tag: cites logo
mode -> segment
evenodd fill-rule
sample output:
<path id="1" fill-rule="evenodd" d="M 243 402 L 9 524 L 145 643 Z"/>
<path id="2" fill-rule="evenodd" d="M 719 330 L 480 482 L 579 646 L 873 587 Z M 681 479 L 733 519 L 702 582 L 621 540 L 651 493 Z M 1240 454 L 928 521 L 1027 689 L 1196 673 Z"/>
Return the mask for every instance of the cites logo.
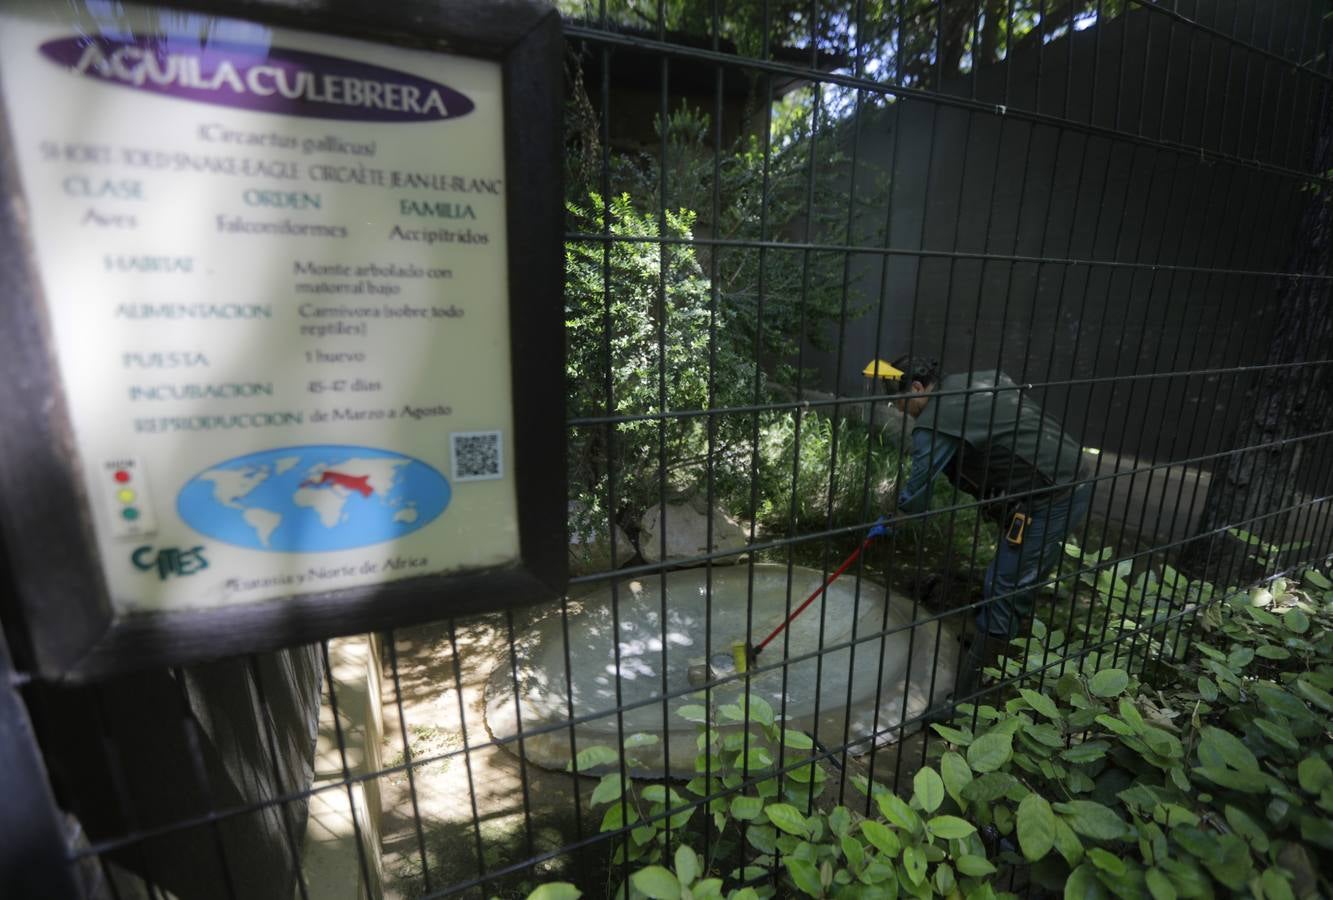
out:
<path id="1" fill-rule="evenodd" d="M 197 546 L 189 549 L 175 548 L 165 548 L 157 550 L 150 545 L 145 545 L 134 550 L 131 555 L 131 561 L 135 567 L 145 572 L 156 570 L 161 581 L 175 575 L 185 576 L 191 575 L 208 567 L 208 563 L 203 554 L 204 546 Z"/>

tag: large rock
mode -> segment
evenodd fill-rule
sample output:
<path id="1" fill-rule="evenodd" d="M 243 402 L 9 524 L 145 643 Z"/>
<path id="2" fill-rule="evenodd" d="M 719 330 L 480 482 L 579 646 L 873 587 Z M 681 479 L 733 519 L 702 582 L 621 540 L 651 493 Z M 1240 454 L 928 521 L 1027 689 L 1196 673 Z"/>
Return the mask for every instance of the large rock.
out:
<path id="1" fill-rule="evenodd" d="M 643 516 L 639 538 L 639 550 L 646 562 L 652 563 L 667 560 L 694 558 L 709 553 L 708 538 L 709 512 L 700 510 L 688 502 L 666 503 L 666 527 L 665 556 L 662 555 L 662 505 L 654 505 Z M 720 510 L 711 511 L 712 523 L 712 552 L 741 551 L 748 546 L 748 528 L 735 518 Z M 722 564 L 740 561 L 738 554 L 720 558 L 715 561 Z"/>
<path id="2" fill-rule="evenodd" d="M 568 506 L 569 548 L 569 567 L 571 575 L 593 574 L 610 571 L 628 562 L 635 554 L 633 543 L 627 534 L 618 526 L 603 521 L 594 525 L 586 522 L 582 504 L 572 500 Z M 615 557 L 613 566 L 611 534 L 614 529 Z"/>

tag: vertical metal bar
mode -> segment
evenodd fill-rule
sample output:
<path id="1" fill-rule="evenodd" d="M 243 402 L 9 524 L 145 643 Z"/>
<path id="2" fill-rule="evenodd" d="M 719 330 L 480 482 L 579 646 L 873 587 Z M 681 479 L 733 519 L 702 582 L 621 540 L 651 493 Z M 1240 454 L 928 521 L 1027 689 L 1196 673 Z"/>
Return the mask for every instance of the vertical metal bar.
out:
<path id="1" fill-rule="evenodd" d="M 451 664 L 457 700 L 460 732 L 467 783 L 473 830 L 473 848 L 477 863 L 478 876 L 484 876 L 487 870 L 481 832 L 481 824 L 472 765 L 472 748 L 469 738 L 466 720 L 466 708 L 463 698 L 463 684 L 460 657 L 458 649 L 456 622 L 452 617 L 449 621 L 449 637 Z M 514 682 L 514 691 L 516 702 L 519 692 L 518 684 Z"/>
<path id="2" fill-rule="evenodd" d="M 284 787 L 278 780 L 281 772 L 277 750 L 277 738 L 275 725 L 270 714 L 261 669 L 255 655 L 251 654 L 247 656 L 248 667 L 255 684 L 256 697 L 269 758 L 269 763 L 274 780 L 275 793 L 280 794 L 284 792 Z M 283 833 L 299 894 L 303 900 L 309 900 L 308 891 L 301 869 L 301 856 L 288 810 L 288 802 L 278 802 L 278 813 L 283 825 Z"/>
<path id="3" fill-rule="evenodd" d="M 130 834 L 138 832 L 141 827 L 118 748 L 113 745 L 108 728 L 108 716 L 104 687 L 100 684 L 92 687 L 93 697 L 92 707 L 95 718 L 94 731 L 99 737 L 98 741 L 106 766 L 115 800 L 115 804 L 125 831 Z M 141 868 L 141 876 L 152 899 L 156 900 L 162 894 L 157 885 L 149 855 L 142 840 L 133 845 Z"/>
<path id="4" fill-rule="evenodd" d="M 889 191 L 885 205 L 883 249 L 887 251 L 892 243 L 894 198 L 898 183 L 899 150 L 903 123 L 901 98 L 895 98 L 892 113 L 894 123 L 889 166 Z M 869 755 L 868 780 L 873 783 L 876 743 L 886 644 L 883 633 L 887 627 L 887 618 L 891 603 L 886 569 L 884 607 L 879 633 L 879 652 L 876 673 L 876 689 L 871 731 L 867 738 Z M 880 265 L 873 359 L 880 359 L 884 320 L 889 288 L 889 272 L 892 260 L 891 253 L 885 252 L 880 255 Z M 895 82 L 900 83 L 902 78 L 902 0 L 898 0 L 895 36 Z M 866 458 L 863 483 L 863 520 L 869 518 L 870 459 Z M 898 489 L 903 469 L 902 455 L 900 451 L 893 490 Z M 892 568 L 892 555 L 896 542 L 892 535 L 888 539 L 887 566 Z M 858 584 L 864 573 L 865 559 L 864 554 L 857 561 Z M 869 815 L 873 791 L 867 788 L 864 810 Z M 874 421 L 874 402 L 866 406 L 866 418 L 869 423 Z M 906 424 L 904 420 L 897 445 L 901 448 L 906 434 Z M 871 393 L 877 394 L 881 386 L 876 378 Z M 913 304 L 913 323 L 915 318 L 915 298 Z M 909 326 L 909 341 L 913 328 Z M 840 799 L 845 788 L 840 787 Z"/>
<path id="5" fill-rule="evenodd" d="M 331 664 L 328 639 L 320 643 L 330 707 L 339 754 L 343 780 L 356 844 L 358 861 L 364 885 L 372 885 L 364 844 L 363 836 L 357 814 L 357 807 L 351 780 L 351 772 L 347 757 L 347 749 L 339 712 L 336 694 L 336 685 Z"/>
<path id="6" fill-rule="evenodd" d="M 61 814 L 51 790 L 44 762 L 28 712 L 17 687 L 18 681 L 4 634 L 0 629 L 0 758 L 5 761 L 5 799 L 0 805 L 0 841 L 5 848 L 0 854 L 0 894 L 11 897 L 78 897 L 79 892 L 67 852 Z"/>
<path id="7" fill-rule="evenodd" d="M 170 673 L 176 689 L 182 730 L 194 776 L 209 812 L 215 812 L 217 808 L 199 741 L 199 724 L 193 714 L 185 684 L 185 676 L 181 669 L 173 668 Z M 228 897 L 237 898 L 235 886 L 219 824 L 215 821 L 209 824 L 208 829 L 212 837 L 223 880 L 223 885 Z"/>
<path id="8" fill-rule="evenodd" d="M 714 513 L 716 506 L 716 488 L 717 416 L 707 416 L 707 454 L 705 495 L 708 513 L 705 529 L 709 557 L 705 564 L 705 604 L 704 657 L 706 666 L 712 658 L 713 575 Z M 721 204 L 721 150 L 723 142 L 724 88 L 725 70 L 719 65 L 714 68 L 714 94 L 712 180 L 710 201 L 712 228 L 715 236 L 722 235 Z M 715 246 L 709 254 L 710 290 L 709 294 L 708 369 L 707 405 L 710 410 L 717 407 L 718 324 L 720 299 L 720 246 Z M 704 760 L 704 785 L 710 794 L 713 781 L 711 738 L 713 728 L 712 711 L 712 686 L 710 678 L 704 689 L 704 732 L 709 742 L 702 753 Z M 720 0 L 711 0 L 712 49 L 717 52 L 721 44 Z M 703 844 L 703 858 L 712 859 L 713 820 L 705 805 Z"/>
<path id="9" fill-rule="evenodd" d="M 527 758 L 522 717 L 521 690 L 518 674 L 517 653 L 513 612 L 511 608 L 505 612 L 506 637 L 511 681 L 513 693 L 517 740 L 517 756 L 519 765 L 521 792 L 523 808 L 525 849 L 529 859 L 535 855 L 531 803 L 527 765 Z M 461 679 L 457 685 L 461 698 L 463 688 Z M 453 636 L 453 623 L 451 619 L 451 639 Z"/>
<path id="10" fill-rule="evenodd" d="M 415 781 L 414 764 L 403 702 L 399 665 L 396 649 L 396 633 L 391 630 L 385 633 L 384 638 L 387 648 L 394 689 L 394 701 L 402 743 L 412 809 L 413 823 L 418 850 L 422 865 L 423 889 L 428 893 L 432 890 L 427 850 L 419 807 Z"/>
<path id="11" fill-rule="evenodd" d="M 667 695 L 671 692 L 668 681 L 669 655 L 666 564 L 667 556 L 667 532 L 670 525 L 666 499 L 667 443 L 668 411 L 670 407 L 667 386 L 667 354 L 666 331 L 669 312 L 666 290 L 666 270 L 669 262 L 667 210 L 668 198 L 667 167 L 668 162 L 670 121 L 668 104 L 669 60 L 664 54 L 660 60 L 660 155 L 658 163 L 659 191 L 658 232 L 658 274 L 656 295 L 658 307 L 656 312 L 658 363 L 658 411 L 660 415 L 657 423 L 658 457 L 659 558 L 662 566 L 658 573 L 661 668 L 660 684 L 663 731 L 662 747 L 664 771 L 670 772 L 670 715 Z M 672 858 L 671 819 L 669 815 L 663 822 L 663 858 Z M 658 0 L 658 39 L 665 42 L 665 0 Z M 672 806 L 668 798 L 663 805 Z M 711 545 L 706 549 L 711 554 Z"/>
<path id="12" fill-rule="evenodd" d="M 578 753 L 576 737 L 576 727 L 573 723 L 576 713 L 574 704 L 572 659 L 569 626 L 569 603 L 567 594 L 561 594 L 560 604 L 562 651 L 565 675 L 565 693 L 566 713 L 569 719 L 570 776 L 576 837 L 579 841 L 584 837 L 583 814 L 580 785 L 580 776 L 577 770 L 576 762 Z"/>
<path id="13" fill-rule="evenodd" d="M 892 603 L 891 580 L 886 578 L 884 609 L 880 629 L 875 698 L 867 766 L 867 781 L 874 783 L 878 751 L 884 663 L 888 645 L 886 633 Z M 895 194 L 899 180 L 896 176 L 900 160 L 900 138 L 904 125 L 903 101 L 900 97 L 895 103 L 894 154 L 894 174 L 890 182 L 890 192 L 886 209 L 886 228 L 885 247 L 892 247 L 892 224 Z M 877 324 L 875 359 L 879 358 L 883 336 L 882 320 L 889 287 L 888 275 L 891 259 L 887 252 L 881 267 L 881 294 L 879 320 Z M 919 293 L 913 293 L 908 335 L 907 353 L 910 358 L 915 352 L 915 339 Z M 925 182 L 928 190 L 933 165 L 936 136 L 935 120 L 936 110 L 931 106 L 932 124 L 928 146 Z M 903 42 L 904 0 L 897 0 L 897 27 L 899 45 Z M 906 455 L 900 452 L 894 481 L 896 491 L 902 483 Z M 889 566 L 896 565 L 897 535 L 891 531 L 889 538 Z M 899 447 L 905 447 L 908 433 L 907 419 L 904 415 L 899 436 Z M 903 78 L 901 50 L 895 59 L 896 81 L 901 85 Z M 873 790 L 867 792 L 865 809 L 868 816 L 872 801 Z M 915 263 L 919 270 L 922 260 L 917 256 Z M 897 727 L 901 735 L 901 717 Z"/>
<path id="14" fill-rule="evenodd" d="M 607 417 L 615 414 L 618 400 L 615 387 L 613 358 L 612 354 L 614 322 L 612 307 L 610 176 L 610 49 L 603 45 L 601 56 L 600 110 L 601 160 L 599 176 L 601 180 L 603 249 L 602 276 L 604 321 L 603 334 L 603 350 L 607 365 L 604 377 Z M 613 657 L 617 750 L 623 749 L 625 736 L 624 723 L 624 705 L 620 643 L 620 581 L 611 578 L 612 646 Z M 619 566 L 615 516 L 618 508 L 616 484 L 619 473 L 616 463 L 616 425 L 607 423 L 606 428 L 607 455 L 609 462 L 607 476 L 607 524 L 611 555 L 610 567 L 613 572 Z M 630 872 L 628 853 L 623 853 L 620 865 L 621 883 L 628 892 Z M 618 799 L 622 821 L 629 821 L 629 800 L 623 791 Z M 622 786 L 628 783 L 627 768 L 623 753 L 619 753 L 618 772 Z M 607 27 L 606 0 L 601 0 L 601 15 L 603 27 Z M 577 754 L 573 764 L 577 772 Z"/>

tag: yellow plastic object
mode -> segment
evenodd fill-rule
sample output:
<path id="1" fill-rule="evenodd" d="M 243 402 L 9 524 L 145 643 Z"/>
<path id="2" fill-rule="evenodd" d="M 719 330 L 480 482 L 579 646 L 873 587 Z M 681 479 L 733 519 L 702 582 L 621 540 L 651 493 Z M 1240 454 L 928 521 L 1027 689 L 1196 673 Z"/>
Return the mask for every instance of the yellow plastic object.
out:
<path id="1" fill-rule="evenodd" d="M 887 380 L 896 380 L 901 378 L 904 373 L 890 364 L 882 360 L 876 359 L 869 362 L 862 372 L 867 377 L 877 377 Z"/>
<path id="2" fill-rule="evenodd" d="M 748 648 L 745 642 L 741 641 L 732 642 L 731 648 L 733 660 L 737 673 L 746 673 L 748 664 Z"/>

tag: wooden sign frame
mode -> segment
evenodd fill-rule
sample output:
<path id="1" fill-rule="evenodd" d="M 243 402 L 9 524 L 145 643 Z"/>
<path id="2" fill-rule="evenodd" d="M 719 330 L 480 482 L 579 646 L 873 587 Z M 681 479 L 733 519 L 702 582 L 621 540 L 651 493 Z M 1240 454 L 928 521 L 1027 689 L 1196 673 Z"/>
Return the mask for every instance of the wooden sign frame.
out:
<path id="1" fill-rule="evenodd" d="M 513 428 L 505 439 L 517 494 L 519 549 L 518 564 L 211 608 L 120 615 L 113 607 L 104 579 L 69 413 L 58 372 L 12 139 L 3 116 L 0 122 L 0 263 L 5 295 L 0 307 L 0 375 L 11 391 L 0 412 L 0 561 L 6 561 L 13 593 L 3 610 L 26 667 L 49 680 L 85 681 L 132 669 L 188 663 L 482 611 L 557 599 L 564 591 L 567 575 L 564 407 L 562 143 L 563 45 L 559 15 L 536 0 L 467 0 L 463 2 L 305 2 L 266 0 L 204 3 L 169 1 L 144 4 L 409 48 L 496 61 L 502 66 Z"/>

